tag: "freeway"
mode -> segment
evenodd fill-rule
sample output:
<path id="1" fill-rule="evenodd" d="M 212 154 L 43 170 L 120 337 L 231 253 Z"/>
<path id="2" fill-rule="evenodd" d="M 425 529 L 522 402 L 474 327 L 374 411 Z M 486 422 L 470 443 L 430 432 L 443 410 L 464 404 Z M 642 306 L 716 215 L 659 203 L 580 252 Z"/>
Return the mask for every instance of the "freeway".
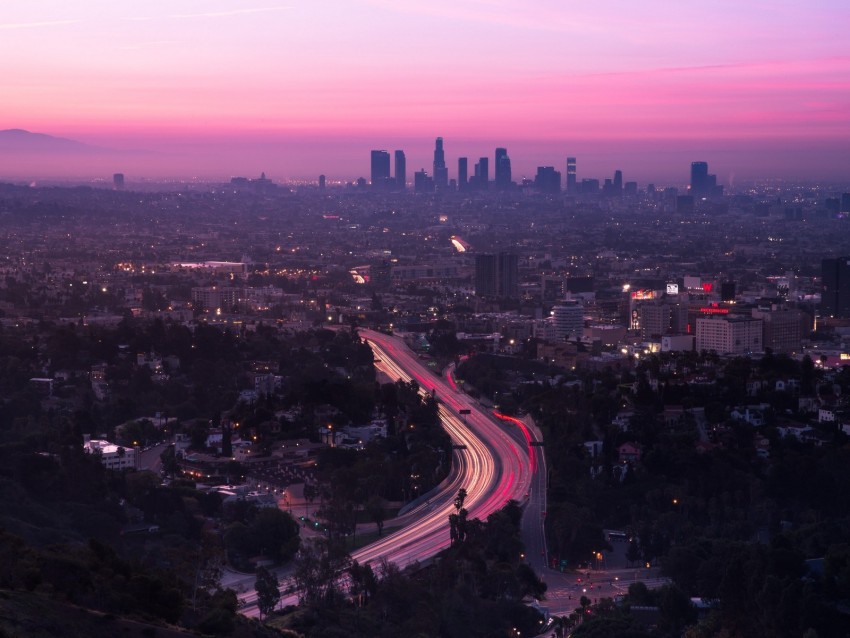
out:
<path id="1" fill-rule="evenodd" d="M 455 445 L 451 474 L 441 486 L 440 492 L 406 514 L 403 520 L 409 524 L 398 531 L 352 553 L 352 558 L 361 564 L 375 565 L 384 560 L 403 568 L 415 563 L 425 563 L 450 545 L 448 517 L 454 510 L 453 501 L 458 489 L 465 488 L 467 495 L 464 505 L 469 517 L 484 520 L 511 500 L 527 502 L 534 478 L 535 457 L 540 450 L 529 445 L 529 433 L 511 421 L 497 418 L 473 399 L 458 390 L 451 377 L 443 378 L 430 372 L 400 338 L 361 328 L 358 333 L 371 347 L 376 358 L 375 366 L 392 380 L 416 381 L 422 392 L 433 395 L 438 401 L 441 422 Z M 245 615 L 257 615 L 256 593 L 252 591 L 240 597 Z M 282 597 L 281 605 L 297 604 L 297 594 Z M 537 523 L 536 528 L 542 531 L 542 524 Z M 246 578 L 244 584 L 254 584 Z"/>
<path id="2" fill-rule="evenodd" d="M 359 333 L 373 349 L 377 360 L 376 367 L 393 379 L 415 380 L 421 389 L 437 398 L 441 421 L 457 448 L 454 460 L 458 470 L 439 497 L 432 499 L 430 507 L 418 520 L 402 530 L 356 552 L 352 557 L 360 563 L 386 559 L 402 568 L 416 561 L 424 562 L 449 545 L 448 515 L 454 510 L 452 499 L 458 488 L 463 487 L 467 493 L 465 505 L 470 517 L 484 520 L 510 500 L 524 500 L 531 484 L 532 472 L 526 442 L 508 430 L 481 408 L 477 402 L 459 391 L 446 380 L 431 373 L 399 338 L 374 331 L 361 329 Z"/>

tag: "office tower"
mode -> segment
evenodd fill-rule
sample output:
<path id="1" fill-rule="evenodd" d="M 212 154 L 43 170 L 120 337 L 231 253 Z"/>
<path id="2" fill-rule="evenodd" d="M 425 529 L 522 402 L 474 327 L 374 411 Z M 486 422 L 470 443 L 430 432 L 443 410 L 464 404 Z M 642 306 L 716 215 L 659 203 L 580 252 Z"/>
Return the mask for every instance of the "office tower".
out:
<path id="1" fill-rule="evenodd" d="M 497 278 L 496 271 L 496 255 L 490 254 L 480 254 L 475 256 L 475 292 L 476 296 L 485 297 L 495 297 L 497 288 L 496 282 Z"/>
<path id="2" fill-rule="evenodd" d="M 648 340 L 671 334 L 683 333 L 687 331 L 689 306 L 681 303 L 666 303 L 658 301 L 654 302 L 643 302 L 636 306 L 641 334 L 641 338 Z"/>
<path id="3" fill-rule="evenodd" d="M 477 166 L 476 175 L 478 188 L 486 191 L 489 187 L 489 159 L 486 157 L 481 157 Z"/>
<path id="4" fill-rule="evenodd" d="M 734 281 L 726 281 L 721 283 L 721 301 L 728 302 L 735 301 L 736 297 L 736 285 Z"/>
<path id="5" fill-rule="evenodd" d="M 579 191 L 583 194 L 598 194 L 600 187 L 598 179 L 592 178 L 583 178 L 580 184 Z"/>
<path id="6" fill-rule="evenodd" d="M 468 158 L 462 157 L 458 159 L 458 176 L 457 180 L 458 190 L 465 190 L 468 185 Z"/>
<path id="7" fill-rule="evenodd" d="M 386 188 L 390 178 L 390 154 L 384 150 L 371 150 L 371 184 L 373 189 L 381 189 Z"/>
<path id="8" fill-rule="evenodd" d="M 324 190 L 326 186 L 326 176 L 322 174 L 322 175 L 319 176 L 319 189 Z"/>
<path id="9" fill-rule="evenodd" d="M 519 294 L 518 259 L 518 255 L 511 253 L 499 253 L 497 263 L 497 292 L 501 297 L 510 298 L 517 298 Z"/>
<path id="10" fill-rule="evenodd" d="M 695 194 L 704 192 L 708 179 L 708 164 L 705 162 L 692 162 L 691 166 L 690 189 Z"/>
<path id="11" fill-rule="evenodd" d="M 623 178 L 621 170 L 616 170 L 614 176 L 613 182 L 613 186 L 614 194 L 618 195 L 622 194 L 623 186 Z"/>
<path id="12" fill-rule="evenodd" d="M 637 182 L 630 181 L 625 183 L 623 187 L 623 191 L 624 195 L 629 196 L 636 196 L 638 193 L 638 187 Z"/>
<path id="13" fill-rule="evenodd" d="M 740 316 L 733 317 L 717 315 L 696 319 L 696 351 L 714 351 L 718 354 L 745 354 L 762 351 L 763 320 Z"/>
<path id="14" fill-rule="evenodd" d="M 394 154 L 395 162 L 395 175 L 394 180 L 396 188 L 402 190 L 406 189 L 406 158 L 404 152 L 401 150 L 396 150 Z"/>
<path id="15" fill-rule="evenodd" d="M 124 173 L 115 173 L 113 176 L 113 185 L 114 189 L 119 190 L 124 190 Z"/>
<path id="16" fill-rule="evenodd" d="M 442 137 L 437 137 L 436 141 L 433 164 L 433 179 L 436 189 L 447 189 L 448 181 L 448 173 L 445 161 L 445 157 L 443 147 L 443 141 Z"/>
<path id="17" fill-rule="evenodd" d="M 432 193 L 434 190 L 434 181 L 423 168 L 419 171 L 414 173 L 414 189 L 416 193 Z"/>
<path id="18" fill-rule="evenodd" d="M 850 193 L 842 193 L 840 201 L 840 208 L 841 212 L 850 213 Z"/>
<path id="19" fill-rule="evenodd" d="M 534 182 L 536 188 L 540 193 L 557 194 L 560 192 L 561 181 L 561 174 L 549 165 L 544 167 L 538 167 Z"/>
<path id="20" fill-rule="evenodd" d="M 475 256 L 475 295 L 485 297 L 514 298 L 518 297 L 518 256 L 512 253 L 502 252 L 497 255 L 493 254 L 481 254 Z"/>
<path id="21" fill-rule="evenodd" d="M 510 188 L 512 180 L 511 168 L 511 164 L 505 148 L 496 148 L 495 155 L 495 184 L 497 189 L 504 190 Z"/>
<path id="22" fill-rule="evenodd" d="M 577 184 L 576 161 L 576 157 L 567 157 L 567 171 L 566 178 L 567 180 L 566 185 L 567 193 L 574 194 L 577 192 Z"/>
<path id="23" fill-rule="evenodd" d="M 692 162 L 691 169 L 690 194 L 696 197 L 707 197 L 721 195 L 723 190 L 722 186 L 718 186 L 716 176 L 708 173 L 708 164 L 705 162 Z"/>
<path id="24" fill-rule="evenodd" d="M 775 354 L 792 354 L 801 350 L 802 341 L 803 314 L 801 310 L 778 306 L 773 306 L 769 309 L 765 308 L 754 308 L 751 312 L 753 318 L 763 320 L 763 345 L 765 349 L 770 348 Z"/>
<path id="25" fill-rule="evenodd" d="M 850 318 L 850 256 L 846 257 L 822 259 L 822 280 L 821 317 Z"/>

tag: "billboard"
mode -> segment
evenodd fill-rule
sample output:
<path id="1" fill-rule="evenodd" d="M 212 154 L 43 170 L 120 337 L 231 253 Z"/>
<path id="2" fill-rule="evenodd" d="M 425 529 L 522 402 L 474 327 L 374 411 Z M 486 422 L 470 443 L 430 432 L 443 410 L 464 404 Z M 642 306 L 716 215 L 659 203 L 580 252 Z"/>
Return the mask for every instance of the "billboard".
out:
<path id="1" fill-rule="evenodd" d="M 666 283 L 666 295 L 678 295 L 679 291 L 679 287 L 677 283 Z"/>
<path id="2" fill-rule="evenodd" d="M 645 289 L 639 289 L 631 292 L 631 300 L 651 300 L 656 298 L 655 290 Z"/>

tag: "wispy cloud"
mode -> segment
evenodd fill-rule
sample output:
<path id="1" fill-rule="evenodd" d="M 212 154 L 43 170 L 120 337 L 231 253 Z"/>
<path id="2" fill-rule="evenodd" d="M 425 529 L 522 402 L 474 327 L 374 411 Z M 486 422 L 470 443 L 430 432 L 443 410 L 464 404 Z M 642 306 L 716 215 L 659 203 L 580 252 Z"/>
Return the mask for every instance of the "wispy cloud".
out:
<path id="1" fill-rule="evenodd" d="M 180 40 L 156 40 L 152 41 L 140 42 L 132 45 L 128 45 L 120 47 L 121 50 L 140 50 L 146 48 L 156 47 L 174 44 L 179 44 Z"/>
<path id="2" fill-rule="evenodd" d="M 220 11 L 185 14 L 175 14 L 171 17 L 178 18 L 212 18 L 229 17 L 238 15 L 282 11 L 292 8 L 288 6 L 274 6 L 272 7 L 249 8 Z"/>
<path id="3" fill-rule="evenodd" d="M 73 19 L 75 20 L 64 20 L 44 21 L 34 22 L 12 23 L 0 23 L 0 30 L 29 29 L 60 26 L 79 23 L 83 20 Z"/>

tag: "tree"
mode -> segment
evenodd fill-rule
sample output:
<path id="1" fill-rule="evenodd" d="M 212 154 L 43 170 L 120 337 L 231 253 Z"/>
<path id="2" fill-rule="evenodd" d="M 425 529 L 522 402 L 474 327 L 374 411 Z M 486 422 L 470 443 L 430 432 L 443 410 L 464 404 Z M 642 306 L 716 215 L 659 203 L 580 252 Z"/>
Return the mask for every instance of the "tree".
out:
<path id="1" fill-rule="evenodd" d="M 170 445 L 161 453 L 160 458 L 162 465 L 162 469 L 172 480 L 176 474 L 180 469 L 174 446 Z"/>
<path id="2" fill-rule="evenodd" d="M 463 509 L 464 502 L 467 495 L 465 488 L 460 488 L 454 502 L 454 505 L 458 513 Z"/>
<path id="3" fill-rule="evenodd" d="M 378 531 L 378 536 L 382 535 L 386 513 L 384 500 L 377 496 L 373 496 L 366 504 L 366 509 L 370 517 L 376 524 Z"/>
<path id="4" fill-rule="evenodd" d="M 307 516 L 308 510 L 307 503 L 312 504 L 318 494 L 318 490 L 313 484 L 305 482 L 303 488 L 303 494 L 305 505 L 305 517 Z"/>
<path id="5" fill-rule="evenodd" d="M 641 555 L 640 549 L 636 540 L 637 539 L 632 538 L 628 546 L 625 557 L 628 562 L 630 567 L 632 565 L 640 559 Z"/>
<path id="6" fill-rule="evenodd" d="M 279 581 L 276 576 L 264 567 L 258 567 L 256 572 L 257 576 L 255 584 L 255 588 L 257 593 L 257 603 L 261 617 L 267 616 L 274 610 L 280 599 Z"/>
<path id="7" fill-rule="evenodd" d="M 249 527 L 251 541 L 255 549 L 265 554 L 277 563 L 287 560 L 296 554 L 299 546 L 300 539 L 298 526 L 292 516 L 280 510 L 271 508 L 261 508 L 256 513 Z"/>
<path id="8" fill-rule="evenodd" d="M 315 537 L 302 545 L 295 560 L 294 578 L 301 604 L 312 607 L 331 608 L 342 602 L 338 579 L 339 574 L 351 566 L 351 560 L 341 544 Z"/>

